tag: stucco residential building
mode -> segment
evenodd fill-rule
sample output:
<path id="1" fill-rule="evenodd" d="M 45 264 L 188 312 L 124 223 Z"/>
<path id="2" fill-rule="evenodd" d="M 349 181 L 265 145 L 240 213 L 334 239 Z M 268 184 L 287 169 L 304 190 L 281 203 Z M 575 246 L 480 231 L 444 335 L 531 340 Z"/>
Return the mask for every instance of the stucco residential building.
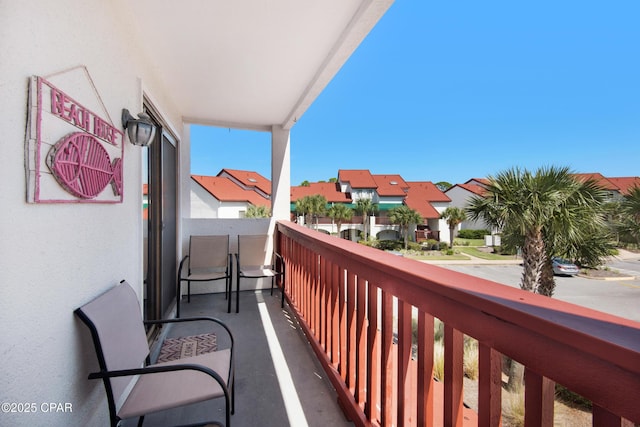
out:
<path id="1" fill-rule="evenodd" d="M 250 187 L 241 185 L 227 175 L 210 176 L 192 175 L 191 194 L 191 218 L 244 218 L 249 205 L 271 207 L 271 201 L 267 193 L 263 190 L 259 190 L 257 186 Z M 262 177 L 261 182 L 271 184 Z"/>
<path id="2" fill-rule="evenodd" d="M 623 177 L 611 178 L 603 176 L 601 173 L 578 173 L 573 175 L 580 181 L 588 180 L 592 180 L 606 191 L 606 197 L 608 201 L 620 201 L 628 192 L 630 188 L 636 186 L 640 188 L 640 177 Z"/>
<path id="3" fill-rule="evenodd" d="M 484 180 L 480 180 L 476 178 L 461 184 L 455 184 L 444 192 L 451 199 L 450 206 L 457 207 L 463 209 L 468 205 L 469 200 L 473 197 L 484 197 L 485 191 Z M 481 220 L 475 221 L 467 219 L 460 224 L 458 229 L 485 229 L 490 230 L 491 228 Z"/>
<path id="4" fill-rule="evenodd" d="M 370 199 L 377 209 L 369 216 L 370 235 L 382 240 L 400 239 L 399 226 L 392 224 L 388 217 L 388 210 L 405 205 L 415 210 L 423 216 L 423 222 L 416 224 L 411 232 L 412 240 L 419 241 L 427 239 L 439 240 L 443 237 L 447 242 L 448 237 L 440 233 L 444 224 L 446 231 L 446 222 L 440 220 L 440 215 L 451 200 L 431 182 L 407 182 L 398 174 L 373 174 L 368 170 L 339 170 L 337 183 L 312 183 L 308 186 L 292 187 L 292 211 L 295 207 L 295 201 L 302 197 L 315 194 L 322 194 L 329 203 L 344 203 L 355 211 L 357 207 L 357 200 Z M 359 238 L 363 228 L 363 218 L 356 212 L 352 222 L 342 225 L 341 236 L 355 240 Z M 335 232 L 335 225 L 326 217 L 319 220 L 318 229 L 330 233 Z"/>
<path id="5" fill-rule="evenodd" d="M 502 354 L 522 362 L 527 372 L 527 416 L 534 420 L 552 420 L 554 380 L 592 400 L 595 425 L 620 425 L 623 417 L 640 423 L 637 397 L 640 393 L 640 326 L 632 321 L 389 254 L 348 241 L 322 235 L 290 222 L 291 151 L 294 127 L 387 12 L 393 0 L 246 0 L 240 1 L 60 0 L 52 1 L 0 1 L 0 98 L 2 149 L 0 173 L 1 299 L 0 425 L 7 426 L 110 426 L 109 409 L 123 403 L 107 401 L 104 384 L 87 376 L 100 370 L 91 334 L 73 312 L 126 280 L 140 301 L 132 310 L 144 320 L 174 319 L 178 297 L 177 267 L 188 251 L 191 235 L 229 235 L 230 252 L 237 252 L 238 235 L 268 234 L 265 257 L 277 246 L 291 267 L 279 291 L 286 297 L 289 319 L 275 310 L 287 332 L 279 341 L 301 340 L 303 332 L 324 377 L 310 369 L 305 382 L 321 385 L 356 426 L 426 424 L 438 413 L 446 425 L 461 425 L 468 413 L 463 409 L 463 337 L 468 334 L 480 341 L 480 425 L 499 425 Z M 233 218 L 193 218 L 190 192 L 196 183 L 191 174 L 191 130 L 194 125 L 265 132 L 270 138 L 270 188 L 228 170 L 223 176 L 271 199 L 272 217 L 252 220 Z M 234 417 L 255 415 L 242 425 L 258 425 L 261 418 L 280 415 L 280 425 L 298 425 L 288 417 L 295 389 L 274 386 L 275 394 L 238 400 Z M 430 372 L 434 351 L 432 334 L 434 317 L 444 321 L 448 361 L 458 361 L 437 399 Z M 277 359 L 267 354 L 255 364 L 248 358 L 237 372 L 238 393 L 260 387 L 257 375 L 298 362 L 301 354 Z M 260 283 L 250 282 L 242 295 L 252 297 L 255 328 L 264 338 L 272 333 L 268 317 L 259 312 Z M 352 200 L 373 193 L 378 184 L 342 176 Z M 324 420 L 314 405 L 320 393 L 312 393 L 297 413 Z M 255 349 L 256 340 L 236 335 L 243 356 Z M 413 359 L 412 313 L 418 317 L 417 354 Z M 128 375 L 129 384 L 117 387 L 126 395 L 138 378 Z M 152 346 L 161 331 L 150 327 L 148 341 Z M 245 323 L 246 308 L 234 317 L 236 324 Z M 271 336 L 261 351 L 279 340 Z M 270 371 L 260 381 L 274 380 Z"/>
<path id="6" fill-rule="evenodd" d="M 391 5 L 391 0 L 300 2 L 281 1 L 197 2 L 62 0 L 49 2 L 0 1 L 0 60 L 3 151 L 0 177 L 5 184 L 0 194 L 2 234 L 2 323 L 3 327 L 0 402 L 71 402 L 73 413 L 1 413 L 0 425 L 101 426 L 109 424 L 103 383 L 86 379 L 97 362 L 89 336 L 72 312 L 125 278 L 144 302 L 139 309 L 145 319 L 169 317 L 176 306 L 176 267 L 187 249 L 190 234 L 229 234 L 232 243 L 238 234 L 274 233 L 277 220 L 290 220 L 290 131 Z M 256 190 L 270 196 L 273 218 L 257 220 L 191 217 L 191 189 L 198 184 L 190 175 L 190 128 L 194 124 L 266 132 L 271 136 L 271 185 L 266 189 L 256 182 Z M 102 174 L 88 188 L 81 187 L 79 175 L 65 174 L 65 149 L 82 140 L 101 157 L 91 158 Z M 127 132 L 144 111 L 157 130 L 148 148 L 133 144 Z M 148 195 L 148 217 L 143 217 L 143 204 Z M 252 181 L 229 175 L 249 187 Z"/>

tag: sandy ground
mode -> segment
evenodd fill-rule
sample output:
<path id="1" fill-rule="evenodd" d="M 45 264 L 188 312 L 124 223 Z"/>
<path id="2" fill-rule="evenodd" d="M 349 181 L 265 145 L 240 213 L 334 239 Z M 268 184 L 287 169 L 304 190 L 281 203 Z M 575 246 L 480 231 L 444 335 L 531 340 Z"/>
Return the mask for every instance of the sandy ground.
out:
<path id="1" fill-rule="evenodd" d="M 564 403 L 556 400 L 554 407 L 554 425 L 560 427 L 580 427 L 592 425 L 591 411 L 571 407 Z M 464 388 L 465 404 L 477 412 L 478 408 L 478 392 L 477 381 L 464 377 Z M 521 426 L 524 424 L 511 423 L 503 416 L 503 427 L 516 427 Z M 509 399 L 507 391 L 503 388 L 502 393 L 503 409 L 504 407 L 504 402 Z M 503 379 L 506 383 L 507 378 Z"/>

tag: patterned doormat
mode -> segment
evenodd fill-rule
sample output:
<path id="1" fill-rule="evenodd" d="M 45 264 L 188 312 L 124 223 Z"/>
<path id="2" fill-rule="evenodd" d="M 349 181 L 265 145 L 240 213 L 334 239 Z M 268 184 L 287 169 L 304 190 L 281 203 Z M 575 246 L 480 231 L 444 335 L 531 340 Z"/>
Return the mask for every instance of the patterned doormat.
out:
<path id="1" fill-rule="evenodd" d="M 216 335 L 211 333 L 184 337 L 164 339 L 157 362 L 164 362 L 211 352 L 215 351 L 217 347 Z"/>

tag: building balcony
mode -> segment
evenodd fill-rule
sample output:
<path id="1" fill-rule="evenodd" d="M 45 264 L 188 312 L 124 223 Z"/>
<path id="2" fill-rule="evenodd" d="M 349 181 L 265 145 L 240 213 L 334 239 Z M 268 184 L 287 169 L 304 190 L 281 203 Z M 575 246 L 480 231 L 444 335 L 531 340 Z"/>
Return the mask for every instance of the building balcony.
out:
<path id="1" fill-rule="evenodd" d="M 337 396 L 310 347 L 292 311 L 285 304 L 285 309 L 281 308 L 280 291 L 274 291 L 273 297 L 268 290 L 240 292 L 240 313 L 227 313 L 227 302 L 223 293 L 213 293 L 192 295 L 190 304 L 184 298 L 181 304 L 181 317 L 207 316 L 219 318 L 226 323 L 234 334 L 236 373 L 235 396 L 235 414 L 231 418 L 231 427 L 330 426 L 342 427 L 352 426 L 338 406 Z M 221 398 L 174 409 L 146 415 L 143 426 L 167 426 L 188 425 L 206 420 L 224 423 L 224 404 Z M 195 322 L 195 324 L 173 324 L 163 333 L 162 338 L 171 338 L 198 335 L 208 332 L 206 322 Z M 123 427 L 137 426 L 137 419 L 127 419 Z M 157 357 L 160 346 L 156 345 L 152 354 Z"/>
<path id="2" fill-rule="evenodd" d="M 554 384 L 560 384 L 593 402 L 592 424 L 599 426 L 630 426 L 640 422 L 640 327 L 639 323 L 393 255 L 289 223 L 278 222 L 275 233 L 276 243 L 287 264 L 285 309 L 280 308 L 280 295 L 271 296 L 268 290 L 240 292 L 240 314 L 227 314 L 224 293 L 194 296 L 191 303 L 182 305 L 185 315 L 210 315 L 224 319 L 235 333 L 237 346 L 236 414 L 231 418 L 234 426 L 327 426 L 353 425 L 360 426 L 498 426 L 502 424 L 503 356 L 519 361 L 525 368 L 525 425 L 553 426 Z M 473 410 L 465 406 L 463 359 L 465 334 L 479 342 L 477 394 Z M 193 422 L 212 409 L 210 401 L 179 411 L 146 417 L 149 425 Z M 444 323 L 444 381 L 433 381 L 435 318 Z M 169 334 L 190 335 L 200 331 L 170 330 Z"/>
<path id="3" fill-rule="evenodd" d="M 464 406 L 463 341 L 465 334 L 479 341 L 479 372 L 477 402 L 477 425 L 496 426 L 501 424 L 502 360 L 506 356 L 524 365 L 525 407 L 525 426 L 553 425 L 555 382 L 591 401 L 593 425 L 626 425 L 640 422 L 640 406 L 636 404 L 640 391 L 640 323 L 389 254 L 281 221 L 276 228 L 278 247 L 287 262 L 286 292 L 289 302 L 337 393 L 341 406 L 356 425 L 460 425 L 470 421 Z M 444 322 L 444 382 L 436 384 L 433 380 L 434 318 Z"/>

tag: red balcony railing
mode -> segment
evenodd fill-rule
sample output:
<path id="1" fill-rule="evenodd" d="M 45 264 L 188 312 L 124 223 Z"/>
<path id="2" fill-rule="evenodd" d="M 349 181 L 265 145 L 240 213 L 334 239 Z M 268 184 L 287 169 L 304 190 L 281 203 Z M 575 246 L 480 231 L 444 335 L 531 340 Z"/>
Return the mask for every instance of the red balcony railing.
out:
<path id="1" fill-rule="evenodd" d="M 479 341 L 478 426 L 497 426 L 501 424 L 502 354 L 525 365 L 525 424 L 533 426 L 553 425 L 554 381 L 593 401 L 593 425 L 631 425 L 626 419 L 640 424 L 640 324 L 635 322 L 387 253 L 313 231 L 295 224 L 279 222 L 276 229 L 277 244 L 287 263 L 287 297 L 336 390 L 345 413 L 359 426 L 429 426 L 434 425 L 461 426 L 470 416 L 463 405 L 463 336 L 468 335 Z M 445 324 L 444 383 L 433 382 L 434 317 Z M 417 318 L 417 335 L 412 329 Z"/>

